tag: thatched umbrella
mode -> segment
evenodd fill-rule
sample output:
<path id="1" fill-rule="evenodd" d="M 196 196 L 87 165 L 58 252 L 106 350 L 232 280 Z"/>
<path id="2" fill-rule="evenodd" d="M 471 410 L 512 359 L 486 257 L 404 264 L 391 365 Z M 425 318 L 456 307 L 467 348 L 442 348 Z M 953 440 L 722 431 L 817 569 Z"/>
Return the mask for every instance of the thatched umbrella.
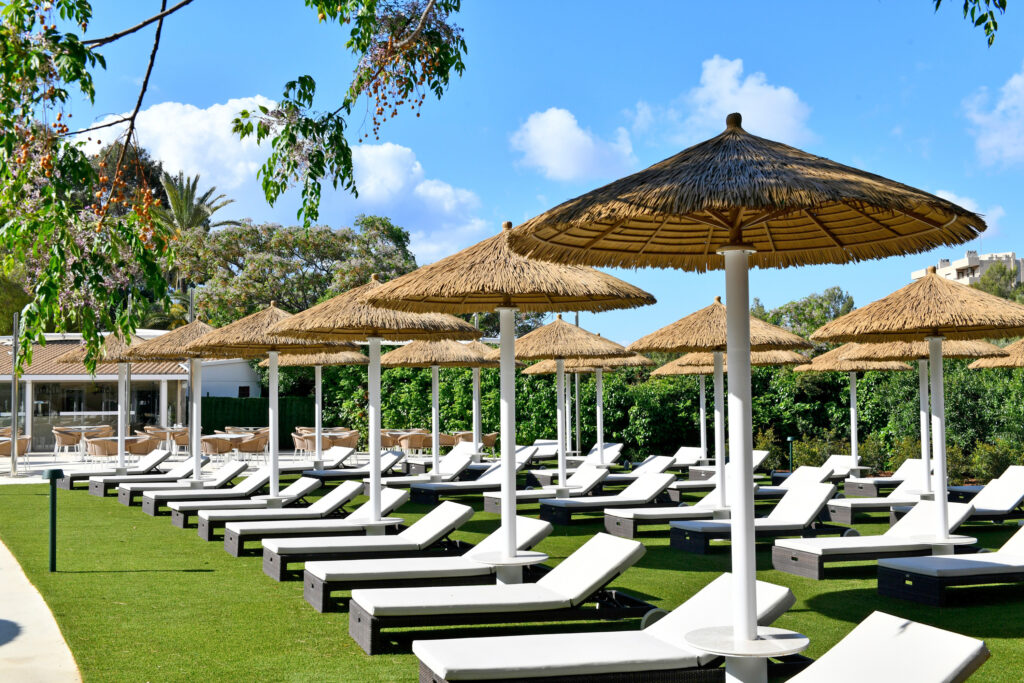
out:
<path id="1" fill-rule="evenodd" d="M 302 354 L 281 354 L 278 359 L 278 367 L 313 367 L 315 388 L 314 433 L 315 443 L 314 460 L 322 463 L 323 455 L 323 434 L 322 367 L 327 366 L 356 365 L 368 365 L 369 361 L 368 357 L 359 351 L 349 351 L 325 352 Z M 260 367 L 269 368 L 270 363 L 269 358 L 258 363 Z"/>
<path id="2" fill-rule="evenodd" d="M 604 404 L 603 375 L 604 371 L 613 371 L 633 367 L 648 367 L 654 365 L 653 361 L 641 354 L 628 352 L 621 345 L 611 342 L 621 349 L 628 355 L 616 357 L 603 357 L 580 358 L 567 362 L 566 369 L 572 372 L 591 371 L 595 374 L 596 416 L 595 426 L 600 460 L 603 464 L 604 434 L 604 415 L 603 410 Z"/>
<path id="3" fill-rule="evenodd" d="M 202 360 L 184 350 L 187 345 L 213 330 L 213 327 L 197 319 L 193 319 L 190 323 L 152 339 L 135 343 L 128 349 L 127 356 L 133 360 L 188 361 L 189 411 L 190 447 L 193 457 L 193 481 L 195 486 L 201 486 L 202 482 L 201 472 L 202 466 L 201 442 L 202 406 Z"/>
<path id="4" fill-rule="evenodd" d="M 726 131 L 651 167 L 559 205 L 513 230 L 512 247 L 525 254 L 557 261 L 602 266 L 641 266 L 674 267 L 698 271 L 725 266 L 728 324 L 731 459 L 744 477 L 752 475 L 752 440 L 750 395 L 749 266 L 782 267 L 813 263 L 843 263 L 926 251 L 940 245 L 960 244 L 972 240 L 986 226 L 979 216 L 935 195 L 746 133 L 742 127 L 740 114 L 729 114 Z M 731 550 L 735 588 L 733 635 L 738 650 L 757 637 L 752 489 L 741 486 L 734 505 Z M 727 673 L 747 680 L 764 676 L 765 659 L 748 662 L 737 656 L 726 659 Z"/>
<path id="5" fill-rule="evenodd" d="M 469 323 L 449 315 L 400 313 L 375 307 L 367 302 L 368 296 L 383 285 L 374 273 L 370 281 L 302 312 L 277 325 L 274 329 L 275 333 L 311 339 L 367 340 L 369 353 L 368 380 L 368 435 L 370 470 L 370 484 L 369 497 L 373 520 L 380 520 L 380 495 L 381 485 L 380 456 L 381 446 L 380 349 L 383 340 L 402 341 L 413 339 L 477 339 L 481 334 Z"/>
<path id="6" fill-rule="evenodd" d="M 721 483 L 716 489 L 719 507 L 726 507 L 725 443 L 724 368 L 727 343 L 728 315 L 727 308 L 716 295 L 712 304 L 639 339 L 628 346 L 630 351 L 680 353 L 700 352 L 707 354 L 706 358 L 714 369 L 713 376 L 715 425 L 715 460 L 717 479 Z M 808 348 L 812 345 L 801 337 L 786 330 L 749 316 L 749 334 L 751 349 L 755 351 L 782 350 Z M 707 457 L 705 427 L 706 416 L 702 414 L 701 431 L 702 459 Z M 699 375 L 701 410 L 705 404 L 705 375 Z"/>
<path id="7" fill-rule="evenodd" d="M 942 359 L 944 339 L 968 339 L 1019 336 L 1024 334 L 1024 306 L 938 276 L 934 267 L 929 267 L 924 277 L 883 298 L 827 323 L 813 334 L 811 338 L 823 341 L 849 341 L 874 342 L 927 340 L 929 344 L 929 369 L 931 388 L 932 439 L 936 506 L 937 537 L 943 539 L 948 536 L 948 512 L 946 502 L 947 473 L 945 453 L 945 420 Z"/>
<path id="8" fill-rule="evenodd" d="M 513 252 L 508 246 L 507 236 L 512 223 L 505 222 L 501 233 L 395 280 L 382 288 L 372 299 L 375 304 L 408 311 L 444 311 L 454 313 L 473 313 L 497 311 L 499 316 L 501 409 L 501 457 L 503 465 L 502 500 L 503 558 L 510 559 L 518 554 L 515 536 L 515 384 L 513 363 L 515 359 L 515 312 L 599 311 L 633 307 L 655 303 L 651 295 L 614 277 L 589 268 L 557 265 L 529 260 Z M 501 580 L 521 581 L 521 569 L 498 567 Z M 564 433 L 565 417 L 559 400 L 558 419 L 560 452 L 564 455 Z M 562 396 L 564 379 L 559 372 L 558 395 Z"/>
<path id="9" fill-rule="evenodd" d="M 439 368 L 444 367 L 474 367 L 493 366 L 493 362 L 486 359 L 491 349 L 482 344 L 477 345 L 487 350 L 483 352 L 478 348 L 452 340 L 439 340 L 435 341 L 417 341 L 396 349 L 382 356 L 381 363 L 383 368 L 398 367 L 431 368 L 432 419 L 431 417 L 433 472 L 439 476 L 440 443 L 439 390 Z M 480 405 L 474 404 L 474 411 L 478 410 Z M 478 421 L 474 412 L 474 425 Z"/>
<path id="10" fill-rule="evenodd" d="M 117 432 L 118 468 L 125 468 L 125 440 L 130 420 L 130 388 L 131 384 L 129 346 L 142 341 L 140 337 L 134 336 L 129 339 L 127 345 L 116 333 L 107 333 L 97 355 L 97 363 L 116 363 L 118 412 L 117 419 Z M 84 344 L 57 357 L 54 362 L 69 364 L 81 364 L 86 360 L 87 351 Z M 12 464 L 12 472 L 16 471 Z"/>
<path id="11" fill-rule="evenodd" d="M 843 348 L 849 349 L 843 356 L 848 360 L 912 361 L 917 359 L 919 378 L 919 413 L 921 448 L 923 467 L 923 491 L 928 492 L 932 491 L 929 439 L 929 412 L 928 367 L 929 348 L 927 342 L 911 342 L 896 341 L 889 342 L 858 344 L 846 344 Z M 992 344 L 981 340 L 942 340 L 942 358 L 986 358 L 1006 356 L 1006 352 Z"/>
<path id="12" fill-rule="evenodd" d="M 270 482 L 270 498 L 277 498 L 279 494 L 279 458 L 278 362 L 280 353 L 301 354 L 352 350 L 356 347 L 344 342 L 323 342 L 272 335 L 270 331 L 274 325 L 291 318 L 290 314 L 277 307 L 272 301 L 268 308 L 240 319 L 218 329 L 211 331 L 186 345 L 184 351 L 205 358 L 252 358 L 267 356 L 269 393 L 268 416 L 271 477 Z"/>
<path id="13" fill-rule="evenodd" d="M 967 366 L 971 369 L 1007 368 L 1024 367 L 1024 338 L 1003 348 L 1005 356 L 981 358 Z"/>

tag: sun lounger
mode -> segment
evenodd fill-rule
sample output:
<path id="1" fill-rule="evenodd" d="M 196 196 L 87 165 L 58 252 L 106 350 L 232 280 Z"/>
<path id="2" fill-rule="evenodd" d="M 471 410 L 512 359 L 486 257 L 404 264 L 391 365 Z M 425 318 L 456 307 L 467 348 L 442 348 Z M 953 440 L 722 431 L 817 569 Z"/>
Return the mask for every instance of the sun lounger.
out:
<path id="1" fill-rule="evenodd" d="M 327 468 L 316 470 L 306 469 L 302 472 L 303 476 L 313 477 L 325 481 L 336 481 L 350 479 L 362 479 L 370 476 L 370 464 L 368 463 L 362 466 L 350 468 Z M 380 460 L 380 469 L 382 476 L 390 471 L 405 457 L 401 451 L 386 451 L 381 453 Z"/>
<path id="2" fill-rule="evenodd" d="M 580 467 L 575 473 L 567 477 L 565 491 L 568 497 L 579 497 L 588 495 L 600 486 L 608 476 L 608 469 L 586 465 Z M 522 490 L 516 490 L 515 495 L 517 504 L 534 503 L 546 498 L 557 497 L 560 487 L 556 486 Z M 500 492 L 488 492 L 483 494 L 484 504 L 484 511 L 500 513 L 501 509 L 502 496 Z"/>
<path id="3" fill-rule="evenodd" d="M 977 553 L 920 557 L 898 557 L 879 561 L 878 572 L 878 593 L 884 596 L 899 598 L 935 606 L 943 606 L 946 602 L 946 589 L 955 586 L 970 586 L 1024 582 L 1024 527 L 1022 527 L 996 551 Z"/>
<path id="4" fill-rule="evenodd" d="M 609 473 L 602 483 L 602 486 L 623 485 L 631 483 L 641 476 L 654 473 L 663 473 L 670 469 L 674 460 L 672 456 L 663 456 L 658 455 L 650 457 L 636 466 L 628 472 L 619 472 Z"/>
<path id="5" fill-rule="evenodd" d="M 881 535 L 867 536 L 853 535 L 836 538 L 793 538 L 777 540 L 772 550 L 772 561 L 774 569 L 817 580 L 824 578 L 825 563 L 878 560 L 882 558 L 932 554 L 934 545 L 926 540 L 934 535 L 935 503 L 930 501 L 921 501 L 914 509 Z M 949 532 L 955 531 L 970 514 L 971 508 L 969 504 L 949 503 Z"/>
<path id="6" fill-rule="evenodd" d="M 699 481 L 709 479 L 717 473 L 717 465 L 703 465 L 701 466 L 692 466 L 688 468 L 689 479 L 692 481 Z M 756 470 L 763 462 L 767 457 L 769 453 L 767 450 L 752 450 L 752 459 L 753 469 Z"/>
<path id="7" fill-rule="evenodd" d="M 434 683 L 462 681 L 515 681 L 537 679 L 545 681 L 650 681 L 722 681 L 721 658 L 686 647 L 683 636 L 699 628 L 729 625 L 732 617 L 731 604 L 733 593 L 731 573 L 721 575 L 662 618 L 644 629 L 573 633 L 554 633 L 413 641 L 412 649 L 420 663 L 420 681 Z M 756 586 L 757 620 L 760 625 L 770 625 L 796 602 L 790 589 L 758 580 Z"/>
<path id="8" fill-rule="evenodd" d="M 149 474 L 127 475 L 103 475 L 90 477 L 88 484 L 90 494 L 100 497 L 105 497 L 108 491 L 116 488 L 123 484 L 134 483 L 152 483 L 163 482 L 167 483 L 176 482 L 191 475 L 194 469 L 194 464 L 191 459 L 187 461 L 176 463 L 174 467 L 164 472 L 154 468 Z M 201 465 L 205 466 L 209 462 L 209 458 L 204 456 L 201 460 Z"/>
<path id="9" fill-rule="evenodd" d="M 670 485 L 668 489 L 668 493 L 670 501 L 678 503 L 683 501 L 684 494 L 692 494 L 712 491 L 718 487 L 718 478 L 716 472 L 706 479 L 677 480 Z M 727 483 L 733 480 L 732 470 L 736 468 L 732 463 L 727 463 L 725 467 L 726 471 Z"/>
<path id="10" fill-rule="evenodd" d="M 456 480 L 465 472 L 473 461 L 473 453 L 449 453 L 442 457 L 439 462 L 438 480 L 433 479 L 433 473 L 415 474 L 386 477 L 381 480 L 383 486 L 407 488 L 416 483 L 428 483 L 432 481 L 440 481 L 447 482 Z M 364 482 L 369 483 L 368 477 Z"/>
<path id="11" fill-rule="evenodd" d="M 889 477 L 848 477 L 844 482 L 844 492 L 845 496 L 879 497 L 884 493 L 895 489 L 903 483 L 909 481 L 916 484 L 919 489 L 923 488 L 924 465 L 922 459 L 907 459 Z"/>
<path id="12" fill-rule="evenodd" d="M 661 496 L 675 478 L 671 473 L 644 475 L 615 495 L 591 496 L 576 498 L 549 498 L 540 500 L 540 518 L 555 524 L 571 524 L 573 514 L 603 510 L 612 507 L 636 507 L 654 504 L 657 498 Z"/>
<path id="13" fill-rule="evenodd" d="M 247 499 L 227 498 L 223 499 L 205 500 L 172 501 L 169 505 L 172 524 L 180 528 L 186 528 L 192 516 L 197 515 L 200 510 L 231 510 L 235 511 L 248 510 L 260 511 L 267 509 L 269 502 L 266 497 L 255 496 Z M 279 491 L 280 502 L 277 509 L 291 505 L 297 502 L 304 501 L 304 497 L 312 493 L 323 486 L 321 481 L 313 478 L 301 477 Z"/>
<path id="14" fill-rule="evenodd" d="M 224 526 L 224 547 L 226 552 L 237 557 L 246 551 L 246 542 L 277 538 L 304 537 L 315 535 L 337 535 L 366 533 L 367 528 L 365 524 L 373 514 L 368 500 L 342 519 L 329 516 L 341 507 L 324 505 L 318 508 L 319 516 L 296 519 L 292 518 L 236 521 L 227 522 Z M 381 517 L 385 518 L 409 500 L 408 490 L 383 488 L 381 492 Z M 358 484 L 358 482 L 344 482 L 336 487 L 336 491 L 346 484 Z"/>
<path id="15" fill-rule="evenodd" d="M 999 477 L 990 481 L 969 501 L 973 509 L 968 522 L 992 521 L 997 523 L 1024 518 L 1024 476 L 1020 476 L 1017 471 L 1010 472 L 1015 468 L 1011 467 Z M 911 505 L 899 504 L 890 506 L 890 524 L 909 512 Z"/>
<path id="16" fill-rule="evenodd" d="M 389 645 L 390 638 L 383 633 L 384 629 L 433 627 L 443 625 L 499 624 L 504 625 L 529 622 L 616 619 L 643 616 L 652 606 L 631 596 L 605 588 L 608 584 L 637 561 L 646 552 L 642 543 L 598 533 L 535 583 L 437 587 L 366 589 L 353 590 L 349 604 L 349 634 L 367 654 L 378 654 Z M 445 632 L 433 629 L 425 633 L 440 636 Z M 522 653 L 525 660 L 530 653 Z"/>
<path id="17" fill-rule="evenodd" d="M 124 476 L 132 476 L 148 474 L 156 471 L 157 467 L 171 456 L 170 450 L 158 449 L 140 459 L 135 466 L 127 469 Z M 88 481 L 94 477 L 113 476 L 118 476 L 116 471 L 112 469 L 108 469 L 100 471 L 95 470 L 83 472 L 65 473 L 63 477 L 57 480 L 57 487 L 66 490 L 75 490 L 77 482 Z"/>
<path id="18" fill-rule="evenodd" d="M 460 441 L 446 454 L 439 459 L 443 465 L 446 458 L 453 457 L 457 459 L 468 455 L 470 462 L 480 454 L 483 448 L 483 444 L 466 441 Z M 433 456 L 411 456 L 407 455 L 403 462 L 404 471 L 406 475 L 416 475 L 429 473 L 433 466 Z"/>
<path id="19" fill-rule="evenodd" d="M 870 680 L 878 682 L 953 683 L 967 680 L 990 656 L 983 641 L 881 612 L 875 611 L 828 651 L 800 673 L 789 679 L 789 683 L 837 683 L 856 680 Z"/>
<path id="20" fill-rule="evenodd" d="M 567 462 L 572 464 L 566 468 L 566 475 L 573 474 L 580 465 L 587 464 L 597 466 L 608 466 L 617 463 L 623 455 L 622 444 L 605 444 L 603 463 L 602 465 L 596 446 L 591 449 L 585 457 L 567 458 Z M 528 481 L 539 486 L 549 486 L 553 484 L 558 474 L 557 466 L 546 469 L 528 470 Z"/>
<path id="21" fill-rule="evenodd" d="M 792 488 L 809 483 L 813 484 L 824 483 L 830 479 L 831 471 L 828 467 L 800 466 L 777 486 L 764 485 L 756 487 L 755 494 L 755 499 L 764 499 L 781 498 Z"/>
<path id="22" fill-rule="evenodd" d="M 852 476 L 859 476 L 860 473 L 870 471 L 870 468 L 856 465 L 852 455 L 843 455 L 831 454 L 822 464 L 822 466 L 831 468 L 833 473 L 831 479 L 833 482 L 838 483 Z"/>
<path id="23" fill-rule="evenodd" d="M 823 534 L 841 534 L 846 528 L 819 525 L 816 520 L 828 500 L 835 493 L 836 487 L 827 483 L 817 484 L 807 484 L 791 489 L 768 515 L 754 520 L 755 539 L 774 538 L 782 536 L 815 536 Z M 711 539 L 728 539 L 731 535 L 732 520 L 677 521 L 670 524 L 670 546 L 684 551 L 703 554 L 708 553 Z"/>
<path id="24" fill-rule="evenodd" d="M 845 498 L 837 498 L 830 500 L 826 508 L 831 521 L 844 524 L 853 524 L 858 514 L 866 514 L 871 512 L 888 511 L 894 506 L 915 506 L 920 499 L 921 486 L 919 481 L 908 479 L 891 491 L 887 496 L 870 498 L 865 497 Z"/>
<path id="25" fill-rule="evenodd" d="M 292 565 L 310 560 L 349 559 L 414 556 L 431 551 L 442 553 L 460 552 L 466 548 L 463 544 L 448 539 L 448 535 L 454 531 L 473 516 L 474 510 L 469 506 L 446 500 L 411 525 L 394 535 L 343 536 L 321 536 L 263 539 L 263 572 L 279 581 L 285 580 Z"/>
<path id="26" fill-rule="evenodd" d="M 664 525 L 674 521 L 701 519 L 712 519 L 720 515 L 724 518 L 728 517 L 728 509 L 720 508 L 717 503 L 717 493 L 713 491 L 692 505 L 681 504 L 650 507 L 613 508 L 605 510 L 605 529 L 607 533 L 624 538 L 635 538 L 638 534 L 641 526 Z"/>
<path id="27" fill-rule="evenodd" d="M 271 476 L 271 466 L 264 466 L 248 475 L 237 484 L 229 488 L 219 489 L 147 490 L 142 493 L 142 511 L 151 516 L 158 514 L 161 508 L 174 501 L 202 501 L 249 498 L 257 494 L 269 484 Z M 294 474 L 305 468 L 308 464 L 279 467 L 279 474 Z"/>
<path id="28" fill-rule="evenodd" d="M 190 490 L 189 477 L 172 482 L 145 482 L 120 484 L 117 489 L 118 501 L 124 505 L 131 506 L 147 491 L 157 491 Z M 202 489 L 190 489 L 196 491 L 201 490 L 220 489 L 226 486 L 248 468 L 248 464 L 232 460 L 225 463 L 215 471 L 208 473 L 208 480 L 204 481 Z"/>
<path id="29" fill-rule="evenodd" d="M 489 491 L 495 491 L 500 490 L 504 474 L 502 465 L 498 464 L 475 480 L 464 481 L 415 483 L 411 485 L 410 490 L 412 501 L 419 504 L 436 505 L 444 497 Z M 516 459 L 516 472 L 520 471 L 525 465 L 526 459 Z"/>
<path id="30" fill-rule="evenodd" d="M 677 449 L 673 456 L 673 463 L 670 469 L 677 470 L 685 470 L 691 467 L 711 464 L 710 460 L 702 449 L 698 446 L 682 446 Z"/>
<path id="31" fill-rule="evenodd" d="M 461 555 L 371 559 L 315 561 L 306 562 L 304 574 L 304 598 L 319 612 L 330 611 L 337 603 L 331 597 L 331 592 L 356 588 L 457 585 L 473 585 L 493 583 L 496 567 L 473 560 L 482 553 L 501 551 L 504 539 L 501 527 Z M 552 524 L 528 517 L 516 516 L 517 546 L 519 550 L 529 550 L 552 532 Z"/>

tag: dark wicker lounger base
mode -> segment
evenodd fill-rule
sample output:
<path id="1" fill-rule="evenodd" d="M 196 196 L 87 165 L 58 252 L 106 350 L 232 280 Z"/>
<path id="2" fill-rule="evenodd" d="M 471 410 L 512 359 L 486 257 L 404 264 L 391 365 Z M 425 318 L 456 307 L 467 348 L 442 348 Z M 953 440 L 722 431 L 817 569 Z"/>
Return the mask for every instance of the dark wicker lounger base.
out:
<path id="1" fill-rule="evenodd" d="M 711 532 L 713 533 L 690 531 L 673 526 L 670 531 L 670 547 L 687 552 L 699 554 L 707 554 L 711 550 L 710 541 L 716 539 L 729 539 L 731 535 L 730 530 Z M 755 531 L 755 542 L 771 540 L 783 537 L 814 537 L 824 535 L 842 535 L 847 529 L 843 527 L 835 527 L 821 524 L 817 524 L 801 530 L 769 531 Z"/>
<path id="2" fill-rule="evenodd" d="M 438 586 L 481 585 L 492 584 L 495 580 L 494 574 L 460 577 L 434 577 L 427 579 L 415 579 L 405 580 L 393 579 L 377 581 L 342 582 L 326 581 L 310 575 L 307 571 L 303 577 L 303 597 L 319 613 L 336 611 L 347 606 L 348 600 L 331 596 L 332 592 L 362 588 L 384 588 Z"/>
<path id="3" fill-rule="evenodd" d="M 696 469 L 692 467 L 688 469 L 688 479 L 691 481 L 704 481 L 711 478 L 715 474 L 715 470 L 701 469 Z"/>
<path id="4" fill-rule="evenodd" d="M 357 603 L 351 602 L 349 606 L 349 634 L 366 653 L 372 655 L 397 649 L 392 637 L 382 633 L 383 629 L 397 628 L 402 629 L 426 627 L 547 622 L 613 620 L 641 617 L 652 609 L 652 605 L 627 594 L 614 590 L 599 590 L 578 606 L 558 609 L 511 613 L 507 612 L 489 613 L 421 615 L 380 617 L 371 616 Z M 402 632 L 403 648 L 408 649 L 408 641 L 428 635 L 432 637 L 445 637 L 445 631 L 418 631 L 414 633 Z M 588 607 L 589 602 L 597 604 Z"/>
<path id="5" fill-rule="evenodd" d="M 851 507 L 828 504 L 826 508 L 829 520 L 837 523 L 850 525 L 854 524 L 856 519 L 870 513 L 891 511 L 891 504 L 879 502 L 870 506 Z"/>
<path id="6" fill-rule="evenodd" d="M 636 508 L 641 507 L 656 507 L 666 504 L 661 495 L 653 501 L 645 504 L 632 503 L 621 505 L 608 505 L 607 502 L 588 505 L 578 505 L 571 507 L 556 506 L 540 504 L 539 518 L 556 525 L 570 525 L 574 514 L 602 512 L 607 508 L 624 507 Z M 572 498 L 572 500 L 585 501 L 586 497 Z"/>
<path id="7" fill-rule="evenodd" d="M 109 491 L 117 488 L 118 484 L 110 483 L 102 481 L 88 481 L 88 492 L 92 495 L 99 497 L 106 497 Z"/>
<path id="8" fill-rule="evenodd" d="M 499 490 L 498 488 L 464 489 L 463 490 L 455 489 L 438 491 L 412 486 L 410 489 L 410 501 L 415 504 L 432 505 L 436 505 L 440 503 L 442 499 L 471 495 L 481 495 L 485 492 L 491 492 Z"/>
<path id="9" fill-rule="evenodd" d="M 904 557 L 930 555 L 932 550 L 928 549 L 917 551 L 898 551 L 867 553 L 856 553 L 821 555 L 793 549 L 773 546 L 772 551 L 772 564 L 774 569 L 799 576 L 816 580 L 824 579 L 825 563 L 832 563 L 858 561 L 872 561 L 892 557 Z"/>
<path id="10" fill-rule="evenodd" d="M 843 482 L 843 493 L 848 497 L 880 497 L 887 494 L 896 488 L 899 484 L 889 483 L 863 482 L 851 482 L 847 480 Z"/>
<path id="11" fill-rule="evenodd" d="M 264 573 L 277 581 L 303 578 L 303 571 L 292 566 L 314 560 L 402 558 L 407 557 L 422 557 L 434 555 L 461 554 L 471 546 L 461 542 L 444 539 L 428 549 L 406 551 L 351 553 L 336 552 L 332 553 L 300 553 L 283 556 L 264 548 L 262 562 Z"/>
<path id="12" fill-rule="evenodd" d="M 980 574 L 968 576 L 946 577 L 935 577 L 898 570 L 880 566 L 878 570 L 877 590 L 880 595 L 907 600 L 938 607 L 944 606 L 947 601 L 946 589 L 950 587 L 1016 583 L 1024 582 L 1024 572 L 1010 573 Z"/>
<path id="13" fill-rule="evenodd" d="M 654 526 L 667 526 L 672 520 L 630 519 L 605 515 L 604 522 L 606 532 L 612 535 L 624 538 L 633 539 L 640 535 L 640 528 Z"/>

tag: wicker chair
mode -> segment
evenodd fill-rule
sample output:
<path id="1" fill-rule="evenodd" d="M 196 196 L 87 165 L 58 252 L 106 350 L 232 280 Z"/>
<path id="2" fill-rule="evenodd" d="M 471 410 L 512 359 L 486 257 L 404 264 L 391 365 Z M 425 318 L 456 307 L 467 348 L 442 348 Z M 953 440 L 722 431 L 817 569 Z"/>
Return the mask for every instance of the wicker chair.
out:
<path id="1" fill-rule="evenodd" d="M 358 448 L 360 433 L 357 431 L 350 431 L 343 434 L 331 434 L 326 437 L 330 447 L 338 446 L 345 447 Z"/>
<path id="2" fill-rule="evenodd" d="M 389 430 L 381 430 L 381 449 L 388 449 L 400 446 L 399 441 L 402 435 L 396 434 Z"/>
<path id="3" fill-rule="evenodd" d="M 485 434 L 481 437 L 483 448 L 493 450 L 496 444 L 499 434 L 497 431 L 492 433 Z"/>
<path id="4" fill-rule="evenodd" d="M 106 438 L 91 438 L 83 437 L 86 445 L 86 452 L 90 459 L 101 459 L 117 457 L 118 453 L 117 442 Z"/>
<path id="5" fill-rule="evenodd" d="M 308 453 L 309 449 L 308 446 L 313 444 L 307 444 L 306 435 L 294 432 L 291 434 L 293 442 L 293 448 L 296 456 L 299 456 Z"/>
<path id="6" fill-rule="evenodd" d="M 460 440 L 456 436 L 441 432 L 443 433 L 439 433 L 439 445 L 443 448 L 450 448 L 455 446 Z"/>
<path id="7" fill-rule="evenodd" d="M 190 435 L 188 431 L 174 433 L 172 439 L 174 454 L 177 455 L 183 451 L 187 452 L 190 447 L 189 440 Z"/>
<path id="8" fill-rule="evenodd" d="M 253 438 L 240 441 L 235 443 L 235 449 L 240 455 L 244 454 L 244 459 L 249 459 L 255 456 L 256 460 L 261 458 L 266 462 L 266 456 L 269 439 L 269 435 L 254 435 Z"/>
<path id="9" fill-rule="evenodd" d="M 21 436 L 16 439 L 17 447 L 17 452 L 19 456 L 19 466 L 23 464 L 28 466 L 28 452 L 30 447 L 31 437 L 27 436 Z M 12 445 L 15 441 L 9 440 L 0 441 L 0 457 L 11 457 Z M 20 458 L 25 455 L 24 459 Z"/>
<path id="10" fill-rule="evenodd" d="M 315 433 L 315 427 L 305 427 L 295 426 L 295 430 L 297 433 L 305 435 Z"/>
<path id="11" fill-rule="evenodd" d="M 130 441 L 126 443 L 126 453 L 135 456 L 143 455 L 147 455 L 159 446 L 160 442 L 160 438 L 149 434 L 150 438 Z"/>
<path id="12" fill-rule="evenodd" d="M 71 431 L 58 427 L 53 427 L 52 430 L 55 440 L 54 448 L 53 452 L 55 456 L 62 452 L 76 452 L 80 451 L 80 445 L 82 438 L 82 433 L 77 431 Z"/>
<path id="13" fill-rule="evenodd" d="M 0 427 L 0 437 L 10 437 L 12 429 L 9 425 L 8 427 Z"/>
<path id="14" fill-rule="evenodd" d="M 402 451 L 409 453 L 415 450 L 421 451 L 432 447 L 432 438 L 430 434 L 414 433 L 402 436 L 399 440 L 399 444 Z"/>
<path id="15" fill-rule="evenodd" d="M 224 455 L 233 451 L 235 447 L 231 440 L 218 438 L 214 436 L 201 438 L 201 452 L 205 455 L 210 455 L 212 460 L 223 460 Z"/>

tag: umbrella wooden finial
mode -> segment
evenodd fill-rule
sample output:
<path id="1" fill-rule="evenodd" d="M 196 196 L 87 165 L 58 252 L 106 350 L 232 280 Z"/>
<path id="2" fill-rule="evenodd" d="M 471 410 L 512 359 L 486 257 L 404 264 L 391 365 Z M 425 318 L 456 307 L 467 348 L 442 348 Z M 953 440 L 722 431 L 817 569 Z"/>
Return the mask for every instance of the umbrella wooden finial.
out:
<path id="1" fill-rule="evenodd" d="M 560 313 L 556 316 L 558 320 L 562 320 L 562 314 Z"/>
<path id="2" fill-rule="evenodd" d="M 727 115 L 726 121 L 727 129 L 742 129 L 742 117 L 740 113 L 734 112 Z"/>
<path id="3" fill-rule="evenodd" d="M 510 221 L 504 221 L 502 225 L 502 229 L 505 230 L 510 230 L 512 227 L 512 222 Z"/>
<path id="4" fill-rule="evenodd" d="M 721 298 L 721 296 L 715 296 L 714 301 L 714 303 L 719 304 L 721 304 L 722 303 Z"/>
<path id="5" fill-rule="evenodd" d="M 376 273 L 372 273 L 371 276 L 371 281 L 375 282 L 379 282 L 379 275 Z"/>
<path id="6" fill-rule="evenodd" d="M 928 266 L 926 269 L 926 274 L 932 275 L 931 274 L 936 274 L 936 267 L 934 266 Z"/>

